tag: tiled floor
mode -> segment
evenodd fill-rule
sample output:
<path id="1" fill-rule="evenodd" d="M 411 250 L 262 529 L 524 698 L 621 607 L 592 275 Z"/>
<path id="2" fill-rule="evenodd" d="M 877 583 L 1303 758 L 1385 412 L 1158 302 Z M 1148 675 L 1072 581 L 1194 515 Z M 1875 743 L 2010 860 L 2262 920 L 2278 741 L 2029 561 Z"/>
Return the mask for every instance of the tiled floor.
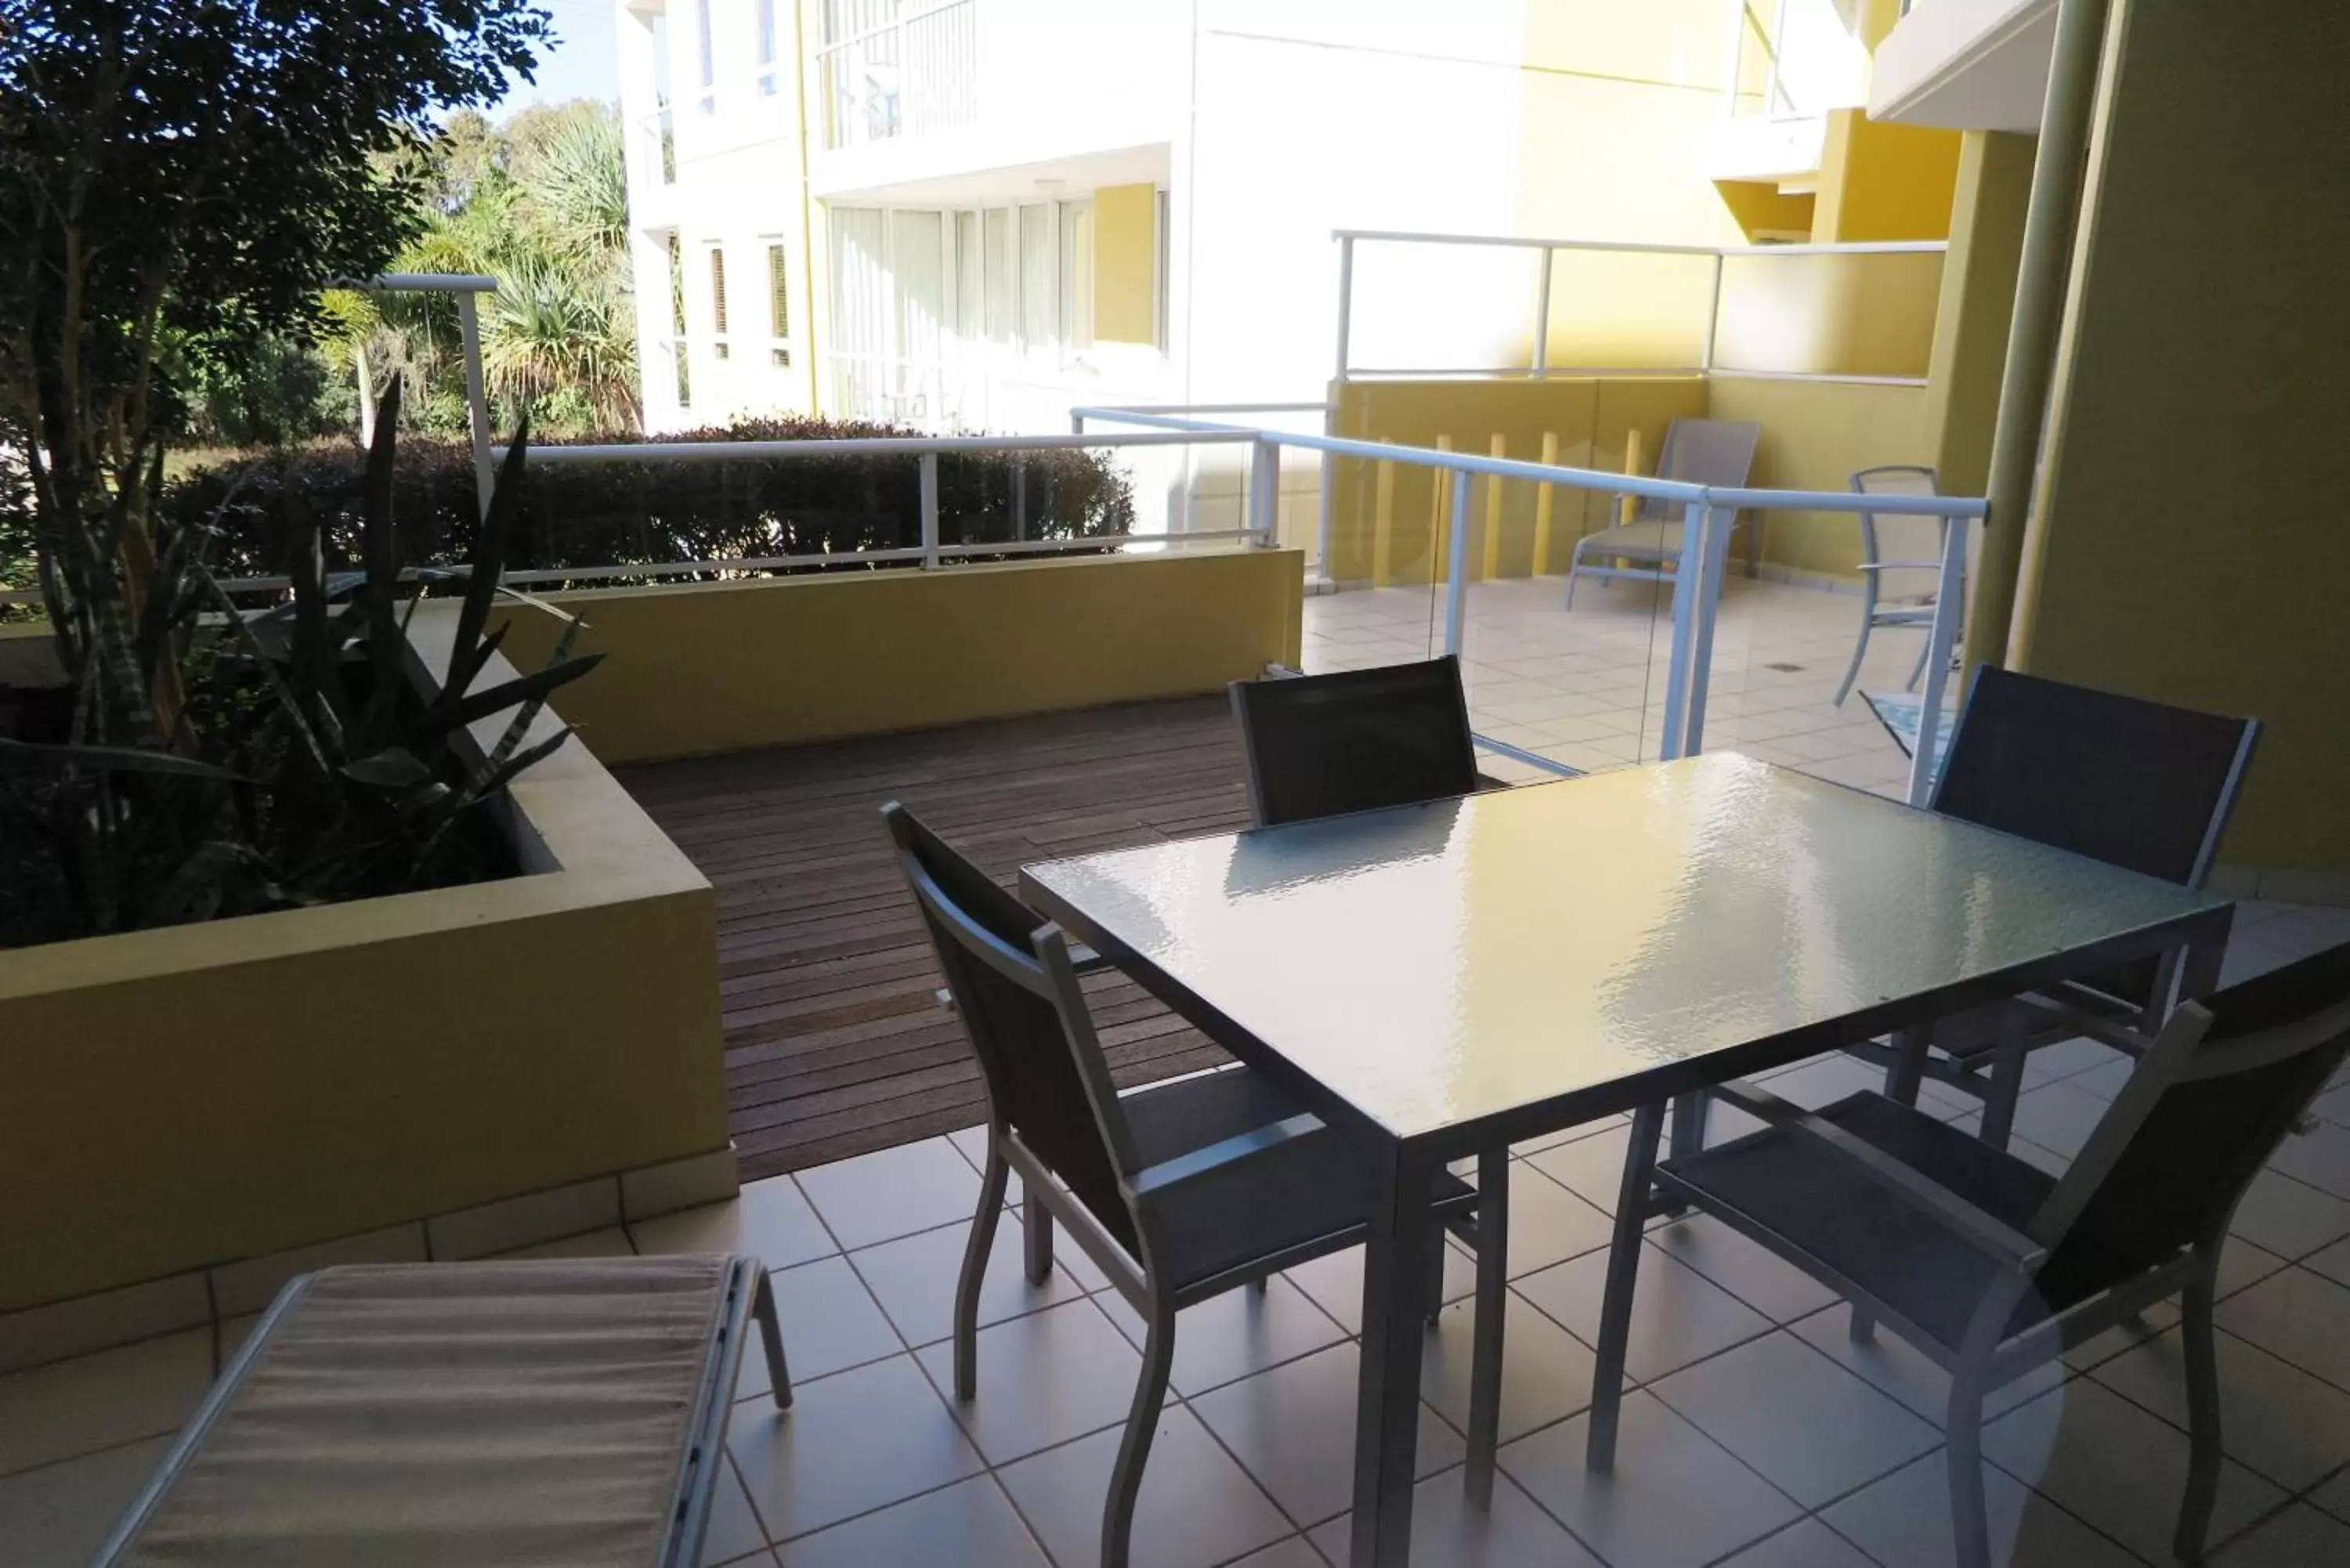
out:
<path id="1" fill-rule="evenodd" d="M 1467 1386 L 1469 1269 L 1456 1255 L 1427 1360 L 1415 1562 L 1661 1568 L 1911 1568 L 1950 1561 L 1939 1431 L 1941 1376 L 1888 1335 L 1856 1347 L 1825 1292 L 1711 1222 L 1658 1223 L 1641 1279 L 1619 1464 L 1596 1483 L 1580 1462 L 1606 1229 L 1625 1133 L 1619 1121 L 1527 1147 L 1515 1168 L 1503 1481 L 1490 1515 L 1463 1511 L 1460 1480 Z M 1135 1319 L 1082 1256 L 1068 1255 L 1041 1290 L 1020 1277 L 1016 1215 L 1002 1226 L 983 1303 L 979 1400 L 958 1410 L 948 1382 L 949 1304 L 978 1179 L 975 1138 L 959 1134 L 754 1184 L 735 1201 L 555 1244 L 561 1251 L 745 1248 L 775 1268 L 799 1399 L 786 1417 L 763 1400 L 764 1368 L 746 1368 L 707 1562 L 767 1568 L 1074 1567 L 1094 1562 L 1102 1495 L 1139 1361 Z M 1344 1560 L 1359 1264 L 1343 1254 L 1188 1313 L 1136 1531 L 1137 1561 L 1152 1568 L 1306 1568 Z M 2228 1454 L 2212 1560 L 2225 1568 L 2350 1562 L 2350 1086 L 2264 1176 L 2238 1220 L 2219 1313 Z M 1993 1521 L 2014 1563 L 2085 1568 L 2162 1562 L 2187 1455 L 2175 1311 L 2150 1313 L 2142 1336 L 2116 1333 L 2002 1393 L 1986 1438 Z M 0 1561 L 16 1568 L 81 1563 L 154 1464 L 238 1335 L 233 1324 L 220 1342 L 200 1330 L 0 1378 Z M 2110 1054 L 2084 1044 L 2035 1056 L 2023 1124 L 2054 1140 L 2021 1150 L 2054 1167 L 2121 1077 Z M 2246 904 L 2230 962 L 2231 979 L 2350 936 L 2350 911 Z M 1780 1093 L 1817 1104 L 1869 1079 L 1842 1057 L 1777 1075 Z"/>
<path id="2" fill-rule="evenodd" d="M 1588 772 L 1656 757 L 1670 642 L 1669 591 L 1636 580 L 1581 587 L 1573 610 L 1564 608 L 1564 578 L 1473 583 L 1467 594 L 1462 660 L 1473 722 L 1479 733 Z M 1840 708 L 1830 703 L 1852 652 L 1861 605 L 1856 596 L 1731 576 L 1726 586 L 1713 649 L 1704 740 L 1711 749 L 1729 747 L 1861 787 L 1898 792 L 1907 776 L 1907 761 L 1860 697 L 1861 691 L 1899 691 L 1917 658 L 1922 632 L 1879 630 L 1853 693 Z M 1424 587 L 1341 592 L 1306 599 L 1303 658 L 1309 673 L 1421 659 L 1442 650 L 1443 593 Z M 1533 771 L 1501 762 L 1492 770 L 1503 776 L 1533 776 Z"/>

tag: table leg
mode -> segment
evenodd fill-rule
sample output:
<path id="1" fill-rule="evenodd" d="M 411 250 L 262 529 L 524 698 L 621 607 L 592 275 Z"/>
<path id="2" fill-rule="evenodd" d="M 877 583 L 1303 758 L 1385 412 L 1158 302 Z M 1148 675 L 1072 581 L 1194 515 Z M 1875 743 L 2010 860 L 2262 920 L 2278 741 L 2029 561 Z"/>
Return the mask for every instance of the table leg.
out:
<path id="1" fill-rule="evenodd" d="M 1919 1094 L 1929 1045 L 1930 1026 L 1920 1024 L 1894 1031 L 1892 1042 L 1897 1059 L 1887 1076 L 1884 1092 L 1887 1097 L 1901 1104 L 1915 1106 Z"/>
<path id="2" fill-rule="evenodd" d="M 1403 1568 L 1409 1562 L 1424 1324 L 1437 1298 L 1440 1231 L 1430 1208 L 1438 1164 L 1407 1145 L 1395 1145 L 1383 1153 L 1366 1245 L 1350 1560 L 1351 1568 Z"/>
<path id="3" fill-rule="evenodd" d="M 2178 996 L 2180 1001 L 2202 999 L 2220 989 L 2220 977 L 2231 931 L 2234 910 L 2232 904 L 2214 912 L 2209 922 L 2189 938 L 2181 956 Z"/>

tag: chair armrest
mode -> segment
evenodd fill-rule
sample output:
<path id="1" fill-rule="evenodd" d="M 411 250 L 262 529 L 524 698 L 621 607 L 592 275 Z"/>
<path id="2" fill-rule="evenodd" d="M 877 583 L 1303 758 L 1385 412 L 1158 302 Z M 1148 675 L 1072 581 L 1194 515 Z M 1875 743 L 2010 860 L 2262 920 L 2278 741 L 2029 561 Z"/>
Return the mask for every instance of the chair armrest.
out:
<path id="1" fill-rule="evenodd" d="M 1752 1116 L 1806 1137 L 1840 1157 L 1873 1184 L 1898 1198 L 2012 1270 L 2028 1273 L 2045 1261 L 2045 1249 L 2026 1235 L 1877 1147 L 1812 1112 L 1748 1083 L 1734 1081 L 1716 1086 L 1710 1092 Z"/>
<path id="2" fill-rule="evenodd" d="M 1324 1129 L 1322 1119 L 1307 1112 L 1257 1127 L 1164 1161 L 1138 1172 L 1128 1184 L 1130 1191 L 1138 1198 L 1150 1197 L 1235 1165 L 1281 1145 Z"/>
<path id="3" fill-rule="evenodd" d="M 1067 955 L 1074 972 L 1079 979 L 1112 968 L 1110 961 L 1089 948 L 1077 944 L 1070 944 L 1067 949 Z M 955 1012 L 957 1007 L 951 990 L 941 986 L 933 992 L 938 1006 L 943 1011 Z"/>
<path id="4" fill-rule="evenodd" d="M 2036 992 L 2015 999 L 2033 1014 L 2035 1022 L 2064 1027 L 2133 1057 L 2143 1057 L 2155 1043 L 2153 1038 L 2114 1019 L 2066 1000 L 2062 994 Z"/>

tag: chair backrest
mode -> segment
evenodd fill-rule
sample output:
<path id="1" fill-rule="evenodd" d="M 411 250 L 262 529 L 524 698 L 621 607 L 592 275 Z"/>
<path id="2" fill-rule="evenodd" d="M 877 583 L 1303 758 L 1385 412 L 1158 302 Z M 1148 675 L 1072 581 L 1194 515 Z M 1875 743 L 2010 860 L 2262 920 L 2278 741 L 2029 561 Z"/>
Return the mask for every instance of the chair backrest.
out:
<path id="1" fill-rule="evenodd" d="M 1986 666 L 1979 668 L 1957 725 L 1932 802 L 1935 811 L 2190 887 L 2199 887 L 2207 874 L 2259 732 L 2258 721 L 2214 715 Z"/>
<path id="2" fill-rule="evenodd" d="M 2052 1295 L 2085 1284 L 2094 1289 L 2163 1262 L 2186 1247 L 2217 1241 L 2244 1191 L 2350 1053 L 2350 944 L 2345 944 L 2179 1007 L 2033 1222 L 2033 1234 L 2053 1250 L 2039 1280 Z"/>
<path id="3" fill-rule="evenodd" d="M 1758 422 L 1675 417 L 1669 422 L 1659 452 L 1656 478 L 1716 486 L 1742 487 L 1748 483 L 1761 430 Z M 1648 498 L 1636 513 L 1640 518 L 1679 520 L 1684 511 L 1680 504 Z"/>
<path id="4" fill-rule="evenodd" d="M 1934 561 L 1939 557 L 1941 525 L 1937 518 L 1892 514 L 1883 515 L 1865 511 L 1858 514 L 1862 565 L 1873 566 L 1886 561 Z M 1939 476 L 1933 467 L 1910 464 L 1883 464 L 1852 472 L 1851 488 L 1860 494 L 1939 495 Z M 1879 573 L 1877 581 L 1881 597 L 1898 598 L 1932 594 L 1937 579 L 1932 571 Z"/>
<path id="5" fill-rule="evenodd" d="M 1242 743 L 1253 815 L 1259 826 L 1469 794 L 1479 787 L 1473 742 L 1457 660 L 1448 656 L 1428 661 L 1297 678 L 1232 683 L 1232 701 Z"/>
<path id="6" fill-rule="evenodd" d="M 978 1057 L 993 1116 L 1011 1128 L 1128 1251 L 1140 1256 L 1135 1228 L 1118 1181 L 1138 1167 L 1086 1006 L 1055 931 L 1049 953 L 1037 941 L 1050 924 L 977 869 L 895 801 L 882 811 L 946 980 Z"/>

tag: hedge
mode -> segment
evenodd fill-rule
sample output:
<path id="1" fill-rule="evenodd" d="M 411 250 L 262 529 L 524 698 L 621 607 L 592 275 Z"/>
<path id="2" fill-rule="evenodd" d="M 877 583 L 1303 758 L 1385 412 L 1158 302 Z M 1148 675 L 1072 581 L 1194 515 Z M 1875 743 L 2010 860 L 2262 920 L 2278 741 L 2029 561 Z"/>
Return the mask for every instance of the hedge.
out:
<path id="1" fill-rule="evenodd" d="M 529 463 L 524 483 L 522 520 L 507 566 L 513 570 L 723 559 L 919 547 L 919 461 L 913 457 L 835 457 L 712 462 Z M 940 542 L 950 545 L 1113 535 L 1132 530 L 1134 514 L 1131 483 L 1100 453 L 1076 450 L 940 455 Z M 225 576 L 269 576 L 285 568 L 285 489 L 296 486 L 313 509 L 329 514 L 338 553 L 329 568 L 350 567 L 364 479 L 364 455 L 355 447 L 328 447 L 253 457 L 190 472 L 165 486 L 163 507 L 186 522 L 218 518 L 224 535 L 214 566 Z M 448 565 L 463 560 L 477 511 L 471 449 L 464 442 L 401 434 L 394 474 L 394 506 L 403 565 Z M 924 432 L 874 424 L 807 419 L 751 421 L 651 439 L 643 443 L 916 436 Z M 1014 492 L 1023 491 L 1024 525 L 1015 532 Z"/>

